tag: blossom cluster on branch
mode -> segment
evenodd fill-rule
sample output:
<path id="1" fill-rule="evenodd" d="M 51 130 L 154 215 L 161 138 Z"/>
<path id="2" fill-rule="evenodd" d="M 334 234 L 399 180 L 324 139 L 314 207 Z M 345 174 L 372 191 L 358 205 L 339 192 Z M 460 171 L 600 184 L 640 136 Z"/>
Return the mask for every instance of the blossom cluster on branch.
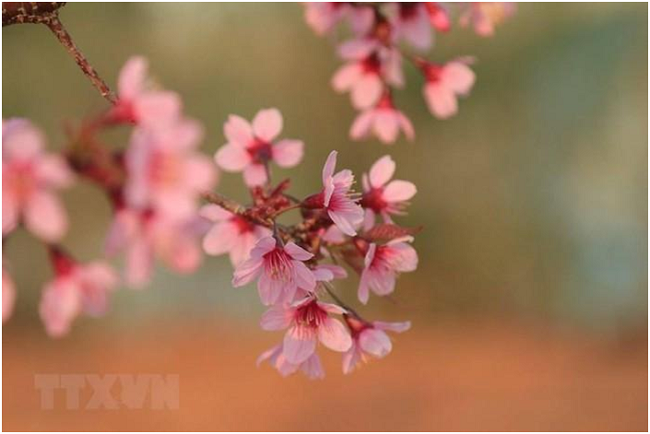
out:
<path id="1" fill-rule="evenodd" d="M 512 3 L 475 2 L 463 4 L 423 2 L 395 3 L 342 3 L 327 2 L 323 3 L 305 3 L 305 20 L 318 35 L 331 34 L 340 22 L 348 22 L 351 34 L 350 38 L 338 44 L 337 53 L 345 63 L 334 74 L 331 83 L 335 91 L 350 94 L 352 106 L 360 112 L 350 128 L 349 135 L 354 140 L 360 140 L 374 135 L 382 142 L 388 144 L 395 142 L 401 133 L 411 141 L 415 135 L 413 124 L 396 106 L 394 99 L 394 90 L 405 87 L 405 82 L 402 64 L 406 61 L 412 64 L 424 77 L 423 96 L 432 115 L 440 119 L 447 119 L 458 112 L 458 98 L 469 95 L 475 81 L 475 74 L 470 67 L 474 62 L 474 57 L 462 56 L 442 62 L 433 62 L 422 57 L 422 53 L 430 50 L 434 43 L 434 34 L 448 32 L 452 26 L 452 9 L 458 9 L 460 26 L 472 26 L 480 36 L 493 36 L 495 26 L 513 13 L 516 6 Z"/>
<path id="2" fill-rule="evenodd" d="M 370 320 L 345 302 L 334 282 L 358 276 L 356 298 L 364 306 L 373 298 L 392 295 L 399 274 L 416 270 L 419 257 L 412 244 L 419 229 L 401 226 L 393 220 L 404 214 L 417 189 L 412 182 L 393 178 L 397 167 L 390 155 L 379 158 L 361 177 L 361 191 L 355 191 L 355 177 L 349 169 L 337 170 L 337 151 L 332 150 L 324 163 L 321 175 L 322 187 L 302 199 L 290 194 L 291 179 L 273 180 L 273 167 L 292 168 L 300 164 L 305 154 L 304 141 L 282 137 L 283 117 L 277 108 L 261 109 L 251 121 L 231 114 L 223 126 L 226 142 L 211 159 L 198 151 L 204 135 L 201 124 L 185 115 L 179 94 L 160 88 L 149 78 L 147 61 L 141 57 L 131 57 L 121 69 L 114 94 L 77 48 L 59 20 L 57 3 L 55 9 L 18 8 L 16 14 L 3 7 L 3 24 L 30 22 L 47 24 L 111 107 L 67 130 L 68 139 L 62 154 L 45 152 L 45 135 L 27 119 L 11 118 L 2 122 L 3 218 L 3 245 L 20 226 L 39 239 L 47 250 L 53 270 L 52 281 L 45 283 L 38 311 L 50 337 L 65 336 L 79 315 L 100 316 L 108 310 L 110 293 L 122 284 L 137 289 L 149 283 L 156 260 L 178 273 L 191 273 L 199 267 L 204 252 L 210 255 L 228 255 L 234 268 L 232 287 L 243 287 L 255 282 L 261 303 L 268 308 L 260 320 L 261 329 L 285 332 L 280 343 L 260 355 L 258 363 L 267 361 L 284 376 L 301 371 L 311 378 L 322 378 L 325 374 L 318 353 L 319 345 L 342 354 L 343 372 L 348 373 L 372 358 L 384 358 L 393 348 L 388 332 L 404 332 L 411 323 Z M 332 78 L 335 90 L 350 93 L 353 106 L 361 111 L 349 132 L 354 140 L 374 133 L 383 143 L 395 142 L 401 129 L 409 139 L 415 135 L 410 121 L 394 106 L 393 89 L 404 85 L 401 63 L 405 57 L 425 75 L 424 96 L 433 114 L 443 119 L 457 112 L 457 97 L 467 94 L 475 81 L 469 57 L 436 64 L 406 53 L 399 44 L 404 41 L 418 51 L 431 48 L 434 31 L 448 31 L 451 21 L 447 7 L 439 3 L 311 3 L 306 5 L 307 22 L 321 35 L 330 32 L 341 19 L 349 22 L 354 36 L 338 48 L 346 63 Z M 68 229 L 67 213 L 57 193 L 83 180 L 94 184 L 111 203 L 112 221 L 107 230 L 104 258 L 83 262 L 78 260 L 60 244 Z M 512 12 L 512 6 L 499 3 L 474 3 L 462 6 L 461 25 L 472 24 L 480 35 L 491 35 L 495 24 Z M 214 191 L 222 171 L 241 174 L 250 196 L 247 202 L 231 200 Z M 3 323 L 12 315 L 16 289 L 3 256 Z M 130 135 L 126 147 L 107 143 L 103 132 L 114 128 L 129 128 Z M 122 257 L 123 273 L 117 273 L 107 259 Z M 295 213 L 294 224 L 282 223 L 285 213 Z"/>
<path id="3" fill-rule="evenodd" d="M 75 318 L 82 314 L 97 316 L 107 311 L 109 295 L 122 280 L 105 259 L 80 263 L 59 244 L 68 229 L 66 211 L 56 193 L 80 180 L 90 181 L 102 190 L 112 205 L 113 220 L 107 231 L 105 256 L 124 255 L 123 283 L 137 289 L 149 282 L 156 257 L 176 272 L 187 273 L 196 270 L 202 258 L 201 246 L 210 255 L 228 254 L 235 269 L 232 283 L 235 288 L 256 282 L 261 302 L 269 308 L 260 321 L 264 330 L 288 329 L 281 344 L 260 356 L 260 360 L 268 360 L 284 375 L 301 370 L 314 379 L 324 375 L 316 350 L 318 341 L 331 350 L 344 353 L 343 368 L 346 373 L 371 356 L 384 357 L 392 348 L 387 332 L 408 330 L 409 323 L 370 322 L 340 299 L 332 282 L 350 277 L 346 267 L 359 275 L 358 298 L 365 305 L 372 293 L 381 297 L 393 293 L 398 273 L 414 271 L 419 258 L 411 243 L 417 230 L 399 226 L 391 219 L 402 214 L 417 189 L 411 182 L 392 179 L 396 166 L 390 156 L 381 157 L 362 178 L 362 192 L 354 192 L 354 175 L 347 169 L 336 171 L 337 151 L 332 151 L 322 167 L 322 189 L 300 200 L 289 194 L 290 179 L 272 182 L 273 166 L 291 168 L 302 162 L 305 145 L 301 140 L 279 138 L 284 122 L 278 109 L 261 109 L 251 122 L 232 114 L 223 126 L 227 143 L 216 152 L 213 163 L 197 149 L 203 135 L 200 124 L 184 115 L 178 94 L 154 87 L 148 79 L 146 59 L 134 57 L 124 65 L 118 79 L 116 102 L 110 108 L 69 131 L 69 140 L 63 156 L 44 152 L 45 136 L 29 120 L 14 118 L 3 121 L 3 237 L 4 241 L 21 225 L 43 242 L 49 253 L 54 276 L 44 287 L 39 310 L 49 336 L 59 337 L 68 333 Z M 213 192 L 220 170 L 241 173 L 252 200 L 244 205 Z M 131 128 L 129 142 L 125 149 L 103 142 L 102 131 L 121 127 Z M 3 319 L 10 317 L 15 291 L 10 275 L 3 266 Z M 299 217 L 294 225 L 280 224 L 277 217 L 294 211 Z"/>

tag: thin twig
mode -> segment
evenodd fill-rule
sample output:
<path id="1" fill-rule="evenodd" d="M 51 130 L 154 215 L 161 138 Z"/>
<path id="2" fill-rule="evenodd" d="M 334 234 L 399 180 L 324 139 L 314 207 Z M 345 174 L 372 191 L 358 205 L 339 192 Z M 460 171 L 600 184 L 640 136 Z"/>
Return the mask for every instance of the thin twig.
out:
<path id="1" fill-rule="evenodd" d="M 56 15 L 51 19 L 43 22 L 54 34 L 60 42 L 74 59 L 84 74 L 86 75 L 93 85 L 108 102 L 115 104 L 116 100 L 115 96 L 108 86 L 102 79 L 73 41 L 71 37 Z"/>

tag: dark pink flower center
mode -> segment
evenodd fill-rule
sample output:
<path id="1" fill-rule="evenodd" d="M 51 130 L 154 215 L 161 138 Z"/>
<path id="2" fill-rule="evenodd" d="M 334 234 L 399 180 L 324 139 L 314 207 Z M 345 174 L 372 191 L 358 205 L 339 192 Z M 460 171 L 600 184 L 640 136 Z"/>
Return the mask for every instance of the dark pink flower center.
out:
<path id="1" fill-rule="evenodd" d="M 427 63 L 422 67 L 425 77 L 428 82 L 437 82 L 440 80 L 443 67 L 439 65 L 431 63 Z"/>
<path id="2" fill-rule="evenodd" d="M 293 266 L 291 262 L 291 259 L 287 253 L 285 253 L 283 249 L 275 247 L 275 249 L 264 255 L 265 267 L 267 273 L 273 280 L 277 280 L 285 282 L 289 282 L 292 278 L 292 274 Z"/>
<path id="3" fill-rule="evenodd" d="M 241 216 L 236 215 L 232 217 L 231 222 L 234 223 L 237 229 L 239 234 L 250 232 L 254 231 L 254 225 L 249 222 Z"/>
<path id="4" fill-rule="evenodd" d="M 381 63 L 376 53 L 374 53 L 364 59 L 361 63 L 362 70 L 364 74 L 372 74 L 379 75 L 381 68 Z"/>
<path id="5" fill-rule="evenodd" d="M 257 138 L 255 138 L 253 143 L 247 148 L 249 154 L 255 163 L 262 164 L 267 162 L 272 159 L 272 144 Z"/>
<path id="6" fill-rule="evenodd" d="M 417 16 L 418 9 L 421 3 L 412 3 L 399 3 L 400 8 L 399 11 L 401 19 L 405 21 L 413 19 Z"/>
<path id="7" fill-rule="evenodd" d="M 371 190 L 365 193 L 362 197 L 361 203 L 362 207 L 371 209 L 378 213 L 382 211 L 386 208 L 388 204 L 384 201 L 383 196 L 383 188 L 371 188 Z"/>
<path id="8" fill-rule="evenodd" d="M 313 300 L 298 308 L 295 314 L 295 320 L 298 324 L 312 328 L 317 328 L 327 319 L 327 312 L 321 308 L 315 300 Z"/>

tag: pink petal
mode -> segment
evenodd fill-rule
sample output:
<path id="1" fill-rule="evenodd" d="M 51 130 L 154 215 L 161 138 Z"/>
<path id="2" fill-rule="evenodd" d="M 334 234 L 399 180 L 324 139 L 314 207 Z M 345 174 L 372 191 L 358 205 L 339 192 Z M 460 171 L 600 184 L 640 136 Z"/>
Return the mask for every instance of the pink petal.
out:
<path id="1" fill-rule="evenodd" d="M 382 94 L 384 85 L 378 75 L 374 74 L 365 74 L 362 78 L 358 80 L 352 88 L 351 96 L 352 104 L 355 109 L 361 110 L 369 108 L 375 104 L 380 98 Z"/>
<path id="2" fill-rule="evenodd" d="M 359 284 L 358 293 L 358 298 L 361 303 L 365 305 L 368 302 L 369 298 L 368 274 L 368 270 L 364 270 L 362 273 Z"/>
<path id="3" fill-rule="evenodd" d="M 3 268 L 2 273 L 2 319 L 3 323 L 10 318 L 12 313 L 15 302 L 15 286 L 13 281 L 7 272 Z"/>
<path id="4" fill-rule="evenodd" d="M 308 291 L 313 291 L 316 285 L 316 280 L 312 272 L 304 263 L 297 261 L 292 261 L 294 268 L 296 284 L 302 289 Z"/>
<path id="5" fill-rule="evenodd" d="M 411 325 L 411 321 L 399 322 L 386 322 L 376 321 L 372 323 L 374 327 L 380 330 L 386 330 L 401 333 L 410 329 Z"/>
<path id="6" fill-rule="evenodd" d="M 321 324 L 318 328 L 318 337 L 321 343 L 331 350 L 341 352 L 347 351 L 352 346 L 352 340 L 348 331 L 341 322 L 328 317 Z"/>
<path id="7" fill-rule="evenodd" d="M 314 353 L 301 365 L 301 369 L 304 374 L 310 379 L 320 379 L 324 378 L 325 374 L 318 354 Z"/>
<path id="8" fill-rule="evenodd" d="M 2 206 L 2 231 L 3 235 L 8 233 L 15 229 L 18 223 L 19 215 L 19 205 L 18 201 L 13 193 L 7 189 L 3 187 Z M 4 187 L 8 184 L 4 181 Z"/>
<path id="9" fill-rule="evenodd" d="M 211 255 L 220 255 L 230 251 L 238 240 L 239 234 L 236 225 L 229 222 L 222 222 L 213 226 L 206 235 L 203 240 L 203 248 L 205 252 Z"/>
<path id="10" fill-rule="evenodd" d="M 304 143 L 299 140 L 292 140 L 286 139 L 275 143 L 272 147 L 272 151 L 273 159 L 278 166 L 285 168 L 290 168 L 295 166 L 303 159 L 303 153 Z"/>
<path id="11" fill-rule="evenodd" d="M 348 313 L 348 311 L 340 306 L 330 303 L 321 302 L 317 302 L 320 308 L 328 313 L 333 314 L 340 315 Z"/>
<path id="12" fill-rule="evenodd" d="M 366 110 L 357 116 L 354 121 L 351 127 L 349 134 L 351 139 L 355 140 L 359 140 L 363 138 L 367 137 L 373 122 L 374 118 L 374 110 Z"/>
<path id="13" fill-rule="evenodd" d="M 293 325 L 285 335 L 283 342 L 283 354 L 290 363 L 299 364 L 308 359 L 315 352 L 317 341 L 315 333 L 313 329 L 299 325 Z"/>
<path id="14" fill-rule="evenodd" d="M 119 75 L 117 87 L 118 87 L 118 94 L 120 99 L 131 100 L 137 96 L 142 90 L 143 85 L 146 78 L 148 67 L 148 63 L 145 58 L 138 56 L 129 58 L 122 68 Z"/>
<path id="15" fill-rule="evenodd" d="M 215 162 L 223 169 L 230 172 L 238 172 L 244 170 L 251 162 L 251 157 L 244 147 L 233 143 L 228 143 L 219 149 L 215 155 Z"/>
<path id="16" fill-rule="evenodd" d="M 80 312 L 81 305 L 79 289 L 76 284 L 71 278 L 63 280 L 56 280 L 45 287 L 39 307 L 40 316 L 45 325 L 47 333 L 52 337 L 61 337 L 68 333 L 72 322 Z"/>
<path id="17" fill-rule="evenodd" d="M 200 216 L 210 221 L 214 222 L 218 222 L 231 219 L 233 216 L 233 214 L 226 210 L 215 204 L 207 204 L 200 208 L 199 213 Z"/>
<path id="18" fill-rule="evenodd" d="M 63 158 L 58 155 L 46 155 L 39 159 L 36 168 L 36 175 L 39 180 L 45 184 L 52 187 L 59 188 L 67 187 L 71 185 L 74 179 L 74 177 L 69 167 Z"/>
<path id="19" fill-rule="evenodd" d="M 224 125 L 224 134 L 229 143 L 245 148 L 248 147 L 253 140 L 253 133 L 252 128 L 249 122 L 237 115 L 230 115 L 227 121 Z"/>
<path id="20" fill-rule="evenodd" d="M 262 316 L 260 323 L 261 329 L 268 331 L 273 331 L 286 329 L 290 324 L 293 318 L 294 310 L 283 306 L 271 306 Z"/>
<path id="21" fill-rule="evenodd" d="M 268 142 L 272 141 L 278 136 L 282 129 L 283 125 L 283 120 L 279 110 L 273 108 L 259 111 L 255 117 L 252 124 L 254 135 L 259 138 Z"/>
<path id="22" fill-rule="evenodd" d="M 386 356 L 392 349 L 392 344 L 390 339 L 387 334 L 380 330 L 369 328 L 361 333 L 359 337 L 359 345 L 363 351 L 379 358 Z"/>
<path id="23" fill-rule="evenodd" d="M 408 140 L 413 140 L 415 136 L 414 128 L 412 124 L 408 118 L 399 111 L 397 114 L 399 125 Z"/>
<path id="24" fill-rule="evenodd" d="M 407 23 L 403 24 L 401 28 L 403 36 L 407 40 L 416 48 L 422 50 L 426 50 L 430 48 L 433 40 L 431 26 L 425 11 L 423 9 L 424 6 L 420 5 L 417 16 L 410 19 Z"/>
<path id="25" fill-rule="evenodd" d="M 61 202 L 55 195 L 41 191 L 36 191 L 27 203 L 24 212 L 25 224 L 30 231 L 45 241 L 52 242 L 60 240 L 66 231 L 68 224 L 67 216 L 64 208 Z"/>
<path id="26" fill-rule="evenodd" d="M 263 269 L 263 262 L 262 258 L 258 257 L 251 257 L 239 265 L 235 271 L 232 281 L 232 285 L 235 287 L 240 287 L 245 285 L 249 283 L 258 277 L 261 273 Z"/>
<path id="27" fill-rule="evenodd" d="M 392 177 L 394 173 L 396 166 L 390 155 L 386 155 L 375 162 L 371 168 L 369 174 L 370 185 L 373 187 L 378 188 L 382 186 L 388 182 Z"/>
<path id="28" fill-rule="evenodd" d="M 315 256 L 292 242 L 290 242 L 285 245 L 284 250 L 288 254 L 294 259 L 301 261 L 307 261 Z"/>
<path id="29" fill-rule="evenodd" d="M 251 252 L 251 257 L 261 258 L 262 256 L 276 248 L 278 242 L 271 236 L 266 236 L 268 237 L 261 238 L 256 244 L 254 248 Z"/>
<path id="30" fill-rule="evenodd" d="M 464 95 L 468 94 L 475 82 L 475 74 L 465 63 L 458 61 L 454 61 L 449 63 L 443 68 L 441 80 L 445 86 L 457 94 Z"/>
<path id="31" fill-rule="evenodd" d="M 190 187 L 197 192 L 201 192 L 211 189 L 217 181 L 218 177 L 218 173 L 212 163 L 207 158 L 202 155 L 192 155 L 187 157 L 186 156 L 185 167 L 185 179 L 186 185 Z"/>
<path id="32" fill-rule="evenodd" d="M 361 360 L 361 355 L 357 345 L 353 342 L 351 347 L 348 351 L 343 354 L 342 363 L 343 374 L 350 374 L 355 368 Z"/>
<path id="33" fill-rule="evenodd" d="M 367 38 L 363 38 L 359 39 L 352 39 L 341 44 L 338 49 L 339 55 L 344 59 L 360 59 L 367 56 L 378 47 L 378 43 L 375 39 Z"/>
<path id="34" fill-rule="evenodd" d="M 179 95 L 173 92 L 162 91 L 150 92 L 139 97 L 136 101 L 136 114 L 139 123 L 146 125 L 164 125 L 170 122 L 174 122 L 180 117 L 182 105 Z"/>
<path id="35" fill-rule="evenodd" d="M 353 62 L 344 65 L 338 69 L 332 79 L 331 83 L 334 90 L 340 93 L 349 91 L 355 83 L 362 77 L 362 69 L 358 62 Z"/>
<path id="36" fill-rule="evenodd" d="M 127 251 L 126 264 L 126 274 L 125 278 L 128 285 L 135 288 L 141 288 L 149 281 L 153 266 L 153 254 L 151 246 L 144 237 L 138 237 L 132 242 Z"/>
<path id="37" fill-rule="evenodd" d="M 5 162 L 11 159 L 27 160 L 37 158 L 41 152 L 45 139 L 42 132 L 32 124 L 29 120 L 20 118 L 14 118 L 7 120 L 3 120 L 2 146 L 3 158 Z"/>
<path id="38" fill-rule="evenodd" d="M 337 158 L 337 151 L 334 150 L 330 152 L 323 168 L 322 174 L 322 178 L 323 184 L 327 184 L 327 181 L 333 176 L 336 164 Z"/>
<path id="39" fill-rule="evenodd" d="M 364 213 L 364 218 L 362 226 L 365 232 L 369 230 L 374 226 L 375 222 L 375 214 L 373 210 L 368 208 L 364 210 L 365 214 Z"/>
<path id="40" fill-rule="evenodd" d="M 395 110 L 387 109 L 376 110 L 376 114 L 374 118 L 373 127 L 375 133 L 382 143 L 392 143 L 397 139 L 399 132 L 399 125 Z"/>
<path id="41" fill-rule="evenodd" d="M 354 221 L 350 221 L 348 213 L 339 212 L 331 210 L 328 210 L 328 215 L 337 227 L 346 235 L 351 236 L 355 236 L 357 233 L 353 223 L 360 221 L 354 217 Z M 363 212 L 361 209 L 361 219 L 363 219 Z"/>
<path id="42" fill-rule="evenodd" d="M 412 183 L 407 181 L 399 180 L 394 180 L 389 183 L 384 189 L 382 194 L 382 198 L 387 202 L 400 202 L 409 200 L 416 194 L 417 190 L 416 186 Z"/>
<path id="43" fill-rule="evenodd" d="M 424 96 L 430 111 L 433 115 L 440 119 L 446 119 L 456 114 L 458 109 L 456 97 L 451 89 L 446 88 L 441 83 L 428 83 L 424 88 Z"/>
<path id="44" fill-rule="evenodd" d="M 267 175 L 265 167 L 261 164 L 251 164 L 244 169 L 244 180 L 247 186 L 250 187 L 261 186 L 267 182 Z"/>
<path id="45" fill-rule="evenodd" d="M 376 243 L 371 243 L 369 246 L 368 250 L 366 253 L 364 260 L 364 264 L 366 268 L 370 267 L 374 259 L 376 253 L 377 247 Z"/>

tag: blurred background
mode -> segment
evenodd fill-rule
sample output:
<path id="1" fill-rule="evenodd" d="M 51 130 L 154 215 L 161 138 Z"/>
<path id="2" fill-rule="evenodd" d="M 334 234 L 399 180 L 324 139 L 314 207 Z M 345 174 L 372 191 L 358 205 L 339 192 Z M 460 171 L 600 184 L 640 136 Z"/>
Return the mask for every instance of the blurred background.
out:
<path id="1" fill-rule="evenodd" d="M 331 149 L 339 150 L 339 165 L 360 174 L 387 152 L 397 161 L 397 178 L 412 180 L 419 188 L 408 215 L 398 222 L 408 226 L 425 225 L 415 244 L 421 258 L 418 271 L 401 276 L 393 301 L 376 298 L 363 311 L 370 318 L 413 321 L 413 330 L 395 338 L 393 354 L 347 377 L 340 372 L 340 356 L 323 351 L 327 379 L 313 382 L 299 376 L 283 379 L 268 366 L 255 368 L 255 357 L 282 337 L 257 328 L 262 307 L 253 288 L 235 290 L 230 287 L 231 269 L 226 257 L 206 257 L 199 273 L 182 277 L 159 267 L 150 286 L 142 291 L 123 289 L 114 294 L 112 310 L 104 319 L 79 319 L 68 338 L 48 340 L 38 317 L 39 291 L 52 274 L 42 246 L 21 230 L 5 244 L 3 257 L 17 283 L 18 297 L 14 316 L 3 327 L 3 428 L 10 430 L 189 430 L 647 430 L 648 193 L 647 4 L 526 4 L 489 39 L 459 27 L 439 37 L 429 59 L 443 61 L 459 55 L 476 55 L 477 82 L 470 97 L 461 101 L 459 115 L 445 122 L 432 118 L 421 97 L 421 76 L 406 64 L 407 87 L 397 94 L 397 103 L 415 125 L 417 140 L 385 146 L 376 141 L 351 142 L 346 135 L 355 114 L 347 97 L 334 93 L 328 82 L 338 66 L 334 39 L 317 37 L 305 24 L 300 4 L 127 4 L 77 3 L 62 8 L 61 18 L 76 42 L 102 76 L 113 86 L 121 66 L 134 53 L 148 57 L 156 80 L 183 95 L 186 111 L 207 127 L 203 150 L 210 155 L 224 143 L 222 124 L 230 113 L 250 118 L 262 107 L 279 107 L 285 118 L 283 136 L 306 141 L 305 163 L 291 171 L 277 173 L 294 178 L 293 194 L 301 197 L 319 189 L 321 165 Z M 45 130 L 52 150 L 64 145 L 63 125 L 104 109 L 106 105 L 45 26 L 19 25 L 3 28 L 3 117 L 25 116 Z M 34 373 L 156 373 L 180 375 L 180 410 L 171 411 L 131 410 L 41 410 Z M 92 185 L 81 183 L 64 194 L 73 228 L 63 242 L 80 260 L 100 257 L 111 210 Z M 246 194 L 239 175 L 223 174 L 218 190 L 235 198 Z M 356 280 L 338 289 L 346 300 L 355 300 Z M 110 139 L 119 147 L 127 137 L 118 133 Z"/>

